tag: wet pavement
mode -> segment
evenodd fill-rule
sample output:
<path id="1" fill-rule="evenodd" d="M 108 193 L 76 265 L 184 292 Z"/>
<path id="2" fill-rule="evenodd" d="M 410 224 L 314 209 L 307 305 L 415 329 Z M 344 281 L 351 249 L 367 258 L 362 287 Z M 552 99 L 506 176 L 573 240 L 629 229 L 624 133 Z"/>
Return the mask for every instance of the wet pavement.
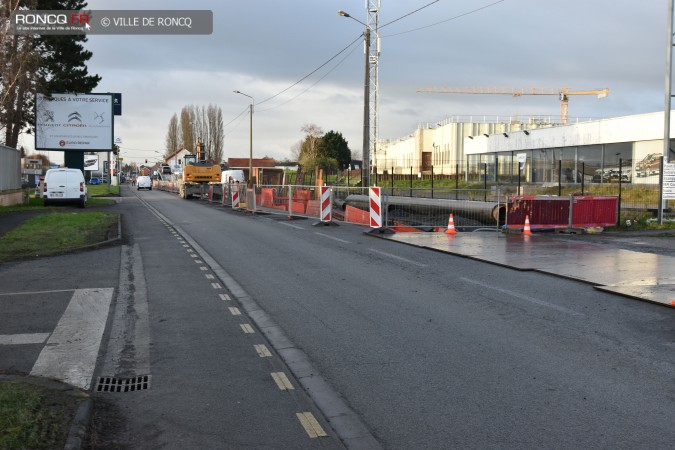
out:
<path id="1" fill-rule="evenodd" d="M 589 283 L 597 289 L 637 299 L 675 307 L 675 237 L 662 237 L 640 236 L 631 237 L 558 235 L 552 233 L 527 235 L 490 232 L 460 232 L 453 236 L 441 232 L 380 234 L 382 238 L 521 270 L 533 270 Z"/>

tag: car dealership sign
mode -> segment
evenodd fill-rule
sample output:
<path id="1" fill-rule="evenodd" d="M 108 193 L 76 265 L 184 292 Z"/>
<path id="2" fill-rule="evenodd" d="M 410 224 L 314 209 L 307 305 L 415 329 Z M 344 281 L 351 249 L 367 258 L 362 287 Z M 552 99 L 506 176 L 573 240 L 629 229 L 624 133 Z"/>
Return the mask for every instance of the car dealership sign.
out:
<path id="1" fill-rule="evenodd" d="M 53 94 L 49 96 L 37 93 L 36 100 L 35 129 L 35 150 L 90 151 L 112 151 L 114 126 L 113 113 L 113 94 Z"/>

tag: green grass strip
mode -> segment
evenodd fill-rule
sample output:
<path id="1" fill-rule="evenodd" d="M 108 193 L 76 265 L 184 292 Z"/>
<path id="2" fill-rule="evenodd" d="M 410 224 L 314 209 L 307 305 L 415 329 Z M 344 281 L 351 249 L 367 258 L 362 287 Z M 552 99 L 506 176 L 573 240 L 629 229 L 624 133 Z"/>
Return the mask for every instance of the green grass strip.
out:
<path id="1" fill-rule="evenodd" d="M 110 235 L 116 232 L 118 218 L 116 214 L 100 212 L 71 212 L 69 213 L 48 213 L 28 219 L 18 227 L 10 231 L 0 238 L 0 262 L 30 257 L 54 255 L 71 249 L 93 244 L 107 240 Z"/>

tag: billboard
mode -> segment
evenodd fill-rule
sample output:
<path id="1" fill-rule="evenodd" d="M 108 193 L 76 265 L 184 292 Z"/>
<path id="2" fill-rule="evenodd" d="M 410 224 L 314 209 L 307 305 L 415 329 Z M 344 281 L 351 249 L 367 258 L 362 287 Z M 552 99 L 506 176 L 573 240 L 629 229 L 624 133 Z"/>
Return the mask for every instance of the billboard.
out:
<path id="1" fill-rule="evenodd" d="M 113 94 L 50 94 L 52 95 L 36 94 L 35 132 L 35 150 L 87 151 L 112 151 L 114 126 L 113 111 Z"/>
<path id="2" fill-rule="evenodd" d="M 100 171 L 99 166 L 99 159 L 98 155 L 84 155 L 84 170 L 87 171 L 87 170 L 92 171 Z"/>

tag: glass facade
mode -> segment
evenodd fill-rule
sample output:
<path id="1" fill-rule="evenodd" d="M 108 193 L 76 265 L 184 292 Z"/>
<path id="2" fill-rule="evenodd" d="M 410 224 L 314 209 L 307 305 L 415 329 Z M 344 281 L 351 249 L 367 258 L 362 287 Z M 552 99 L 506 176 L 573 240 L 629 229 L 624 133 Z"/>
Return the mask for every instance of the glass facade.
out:
<path id="1" fill-rule="evenodd" d="M 484 174 L 487 173 L 487 180 L 502 183 L 512 183 L 517 181 L 519 168 L 518 154 L 526 154 L 526 160 L 520 172 L 521 182 L 544 184 L 580 184 L 618 182 L 620 176 L 623 182 L 634 182 L 636 177 L 647 177 L 659 173 L 655 168 L 658 157 L 658 141 L 654 141 L 651 146 L 643 144 L 639 149 L 633 142 L 583 146 L 514 151 L 485 154 L 468 155 L 466 159 L 468 180 L 484 180 Z"/>

